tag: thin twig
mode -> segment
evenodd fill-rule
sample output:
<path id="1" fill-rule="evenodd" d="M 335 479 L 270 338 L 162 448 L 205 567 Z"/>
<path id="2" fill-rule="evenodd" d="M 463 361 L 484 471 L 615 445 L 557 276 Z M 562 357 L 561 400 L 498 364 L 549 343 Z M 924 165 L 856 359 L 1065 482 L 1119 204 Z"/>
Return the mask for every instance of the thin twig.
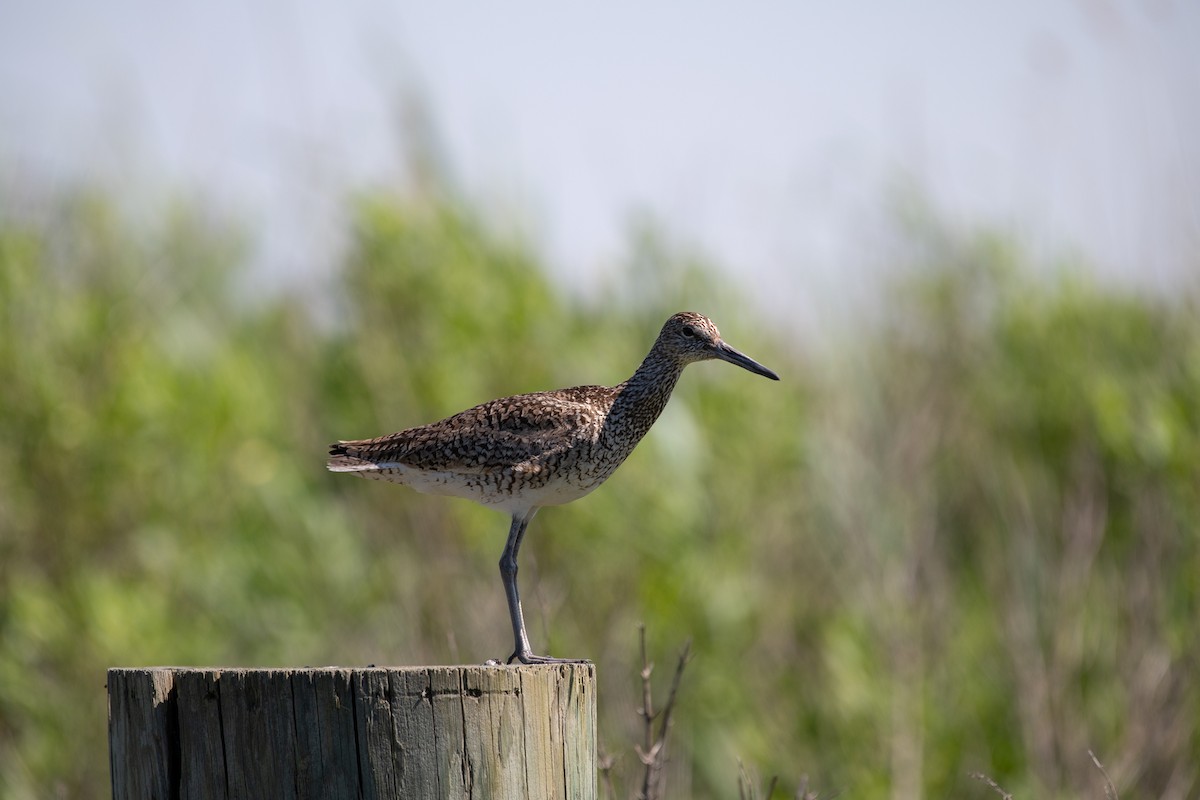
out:
<path id="1" fill-rule="evenodd" d="M 758 785 L 758 776 L 756 772 L 753 776 L 739 757 L 738 762 L 738 786 L 739 800 L 759 800 Z M 771 800 L 778 782 L 778 776 L 773 776 L 769 782 L 763 800 Z"/>
<path id="2" fill-rule="evenodd" d="M 612 774 L 615 763 L 615 758 L 605 752 L 601 752 L 598 761 L 597 770 L 602 778 L 608 800 L 616 800 L 616 794 L 613 782 Z"/>
<path id="3" fill-rule="evenodd" d="M 748 774 L 744 764 L 739 757 L 738 762 L 738 792 L 739 800 L 756 800 L 754 795 L 753 784 Z"/>
<path id="4" fill-rule="evenodd" d="M 655 777 L 654 766 L 657 754 L 654 749 L 653 723 L 656 715 L 653 709 L 651 678 L 654 665 L 648 660 L 646 648 L 645 625 L 639 623 L 639 632 L 642 667 L 640 673 L 643 697 L 642 706 L 639 712 L 643 719 L 643 746 L 635 748 L 644 766 L 641 791 L 638 796 L 640 800 L 650 800 Z"/>
<path id="5" fill-rule="evenodd" d="M 639 713 L 643 718 L 643 745 L 635 749 L 644 766 L 641 790 L 637 796 L 639 800 L 657 800 L 661 790 L 661 774 L 666 764 L 666 748 L 672 714 L 683 672 L 690 657 L 690 640 L 686 642 L 676 668 L 666 702 L 662 709 L 655 711 L 653 705 L 651 680 L 654 664 L 648 660 L 645 641 L 645 626 L 640 624 L 639 629 L 642 663 L 641 675 L 643 695 L 643 703 Z M 657 733 L 655 733 L 655 720 L 659 721 Z"/>
<path id="6" fill-rule="evenodd" d="M 974 779 L 978 780 L 988 785 L 1006 800 L 1013 800 L 1013 796 L 1002 788 L 990 777 L 980 772 L 972 772 L 968 775 Z"/>
<path id="7" fill-rule="evenodd" d="M 680 654 L 669 692 L 667 702 L 661 712 L 662 718 L 659 735 L 659 739 L 665 744 L 668 729 L 670 725 L 671 715 L 676 703 L 676 699 L 683 672 L 690 658 L 691 639 L 685 642 Z"/>
<path id="8" fill-rule="evenodd" d="M 1118 795 L 1111 779 L 1104 767 L 1095 755 L 1092 750 L 1088 749 L 1088 754 L 1097 768 L 1099 769 L 1105 780 L 1105 792 L 1106 800 L 1118 800 Z"/>

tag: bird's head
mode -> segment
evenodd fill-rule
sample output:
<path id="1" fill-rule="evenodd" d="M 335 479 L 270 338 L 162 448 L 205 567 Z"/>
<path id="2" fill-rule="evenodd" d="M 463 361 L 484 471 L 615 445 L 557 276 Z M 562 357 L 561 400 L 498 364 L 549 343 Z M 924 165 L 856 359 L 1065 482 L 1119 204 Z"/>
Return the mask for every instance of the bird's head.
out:
<path id="1" fill-rule="evenodd" d="M 715 324 L 705 316 L 694 312 L 679 312 L 668 319 L 659 335 L 658 344 L 667 354 L 684 364 L 713 359 L 721 359 L 773 380 L 780 380 L 776 373 L 747 356 L 723 341 Z"/>

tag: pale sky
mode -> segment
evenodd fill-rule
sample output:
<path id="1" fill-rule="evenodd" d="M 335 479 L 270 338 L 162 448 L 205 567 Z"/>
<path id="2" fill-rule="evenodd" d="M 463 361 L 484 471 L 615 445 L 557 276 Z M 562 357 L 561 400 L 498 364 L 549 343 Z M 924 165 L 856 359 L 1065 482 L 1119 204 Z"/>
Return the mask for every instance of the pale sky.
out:
<path id="1" fill-rule="evenodd" d="M 858 290 L 883 260 L 878 238 L 888 188 L 911 179 L 953 220 L 1013 231 L 1039 253 L 1080 251 L 1103 275 L 1162 288 L 1200 271 L 1200 3 L 1182 0 L 1011 0 L 1007 2 L 610 2 L 586 5 L 523 0 L 489 4 L 460 2 L 179 2 L 7 2 L 0 11 L 0 178 L 68 183 L 80 177 L 102 181 L 136 198 L 183 187 L 219 201 L 258 237 L 266 276 L 327 274 L 344 228 L 342 192 L 351 186 L 394 183 L 403 163 L 402 96 L 416 92 L 426 100 L 457 183 L 486 205 L 499 226 L 517 224 L 535 242 L 567 285 L 582 292 L 627 250 L 630 219 L 645 213 L 749 282 L 768 308 L 797 301 L 819 306 Z"/>

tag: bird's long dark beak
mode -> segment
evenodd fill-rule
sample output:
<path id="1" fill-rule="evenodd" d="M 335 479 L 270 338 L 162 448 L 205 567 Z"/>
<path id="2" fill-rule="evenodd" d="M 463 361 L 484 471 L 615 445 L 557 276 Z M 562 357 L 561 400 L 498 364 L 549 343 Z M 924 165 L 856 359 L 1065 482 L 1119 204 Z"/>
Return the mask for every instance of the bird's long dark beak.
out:
<path id="1" fill-rule="evenodd" d="M 726 343 L 722 340 L 718 340 L 712 347 L 714 356 L 759 375 L 778 381 L 779 377 L 776 373 Z"/>

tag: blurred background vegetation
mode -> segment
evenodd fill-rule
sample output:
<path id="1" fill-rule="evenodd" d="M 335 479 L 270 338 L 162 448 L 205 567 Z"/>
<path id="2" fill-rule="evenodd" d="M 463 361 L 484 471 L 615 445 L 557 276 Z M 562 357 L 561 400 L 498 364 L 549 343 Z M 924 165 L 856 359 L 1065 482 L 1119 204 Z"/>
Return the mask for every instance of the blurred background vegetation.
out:
<path id="1" fill-rule="evenodd" d="M 103 191 L 69 191 L 34 209 L 10 186 L 0 208 L 0 788 L 3 798 L 108 796 L 104 668 L 156 664 L 275 666 L 475 662 L 508 654 L 508 623 L 496 568 L 507 520 L 478 506 L 325 473 L 325 444 L 431 421 L 491 397 L 581 383 L 615 383 L 630 375 L 669 312 L 691 308 L 711 314 L 729 340 L 784 376 L 778 385 L 712 363 L 689 369 L 664 417 L 614 479 L 587 500 L 541 513 L 522 554 L 527 611 L 537 647 L 598 662 L 601 741 L 627 773 L 637 769 L 637 622 L 645 621 L 662 680 L 685 638 L 695 643 L 678 708 L 670 797 L 734 797 L 739 759 L 792 792 L 804 776 L 823 797 L 992 797 L 969 773 L 984 773 L 1017 797 L 1105 796 L 1093 750 L 1124 798 L 1191 798 L 1200 787 L 1200 321 L 1194 291 L 1163 297 L 1093 282 L 1071 265 L 1034 264 L 1006 237 L 947 225 L 925 210 L 897 214 L 893 278 L 876 289 L 878 310 L 826 351 L 814 353 L 759 313 L 753 293 L 648 227 L 632 237 L 624 270 L 585 301 L 560 289 L 529 243 L 495 234 L 471 205 L 431 189 L 353 197 L 351 244 L 321 305 L 297 294 L 246 290 L 247 231 L 185 202 L 133 219 Z"/>

